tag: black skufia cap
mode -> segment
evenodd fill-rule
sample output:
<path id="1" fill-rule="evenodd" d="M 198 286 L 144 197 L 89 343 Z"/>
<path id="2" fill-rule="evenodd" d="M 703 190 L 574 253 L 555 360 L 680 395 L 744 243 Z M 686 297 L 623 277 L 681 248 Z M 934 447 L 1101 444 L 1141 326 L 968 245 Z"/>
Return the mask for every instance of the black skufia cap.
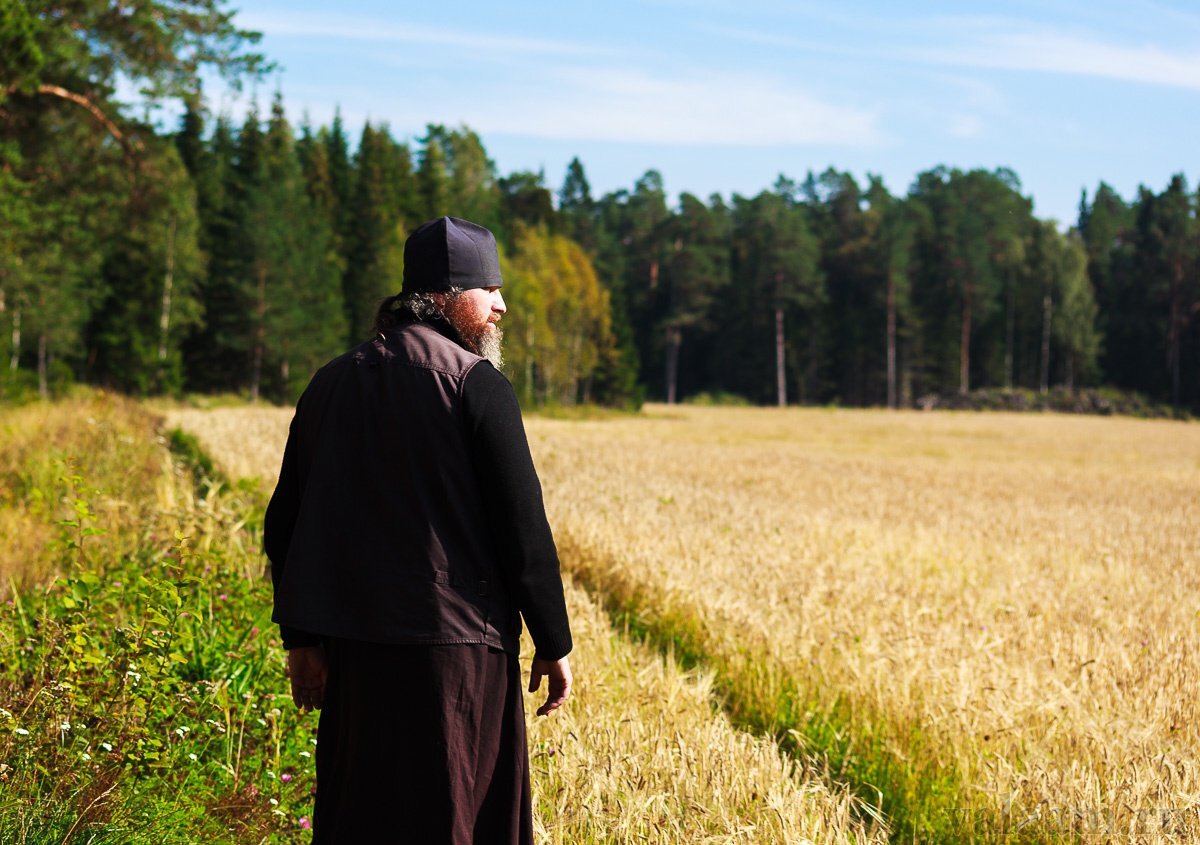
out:
<path id="1" fill-rule="evenodd" d="M 403 293 L 445 291 L 452 287 L 471 289 L 502 285 L 496 241 L 492 233 L 486 228 L 459 218 L 445 216 L 422 224 L 406 240 L 404 251 Z"/>

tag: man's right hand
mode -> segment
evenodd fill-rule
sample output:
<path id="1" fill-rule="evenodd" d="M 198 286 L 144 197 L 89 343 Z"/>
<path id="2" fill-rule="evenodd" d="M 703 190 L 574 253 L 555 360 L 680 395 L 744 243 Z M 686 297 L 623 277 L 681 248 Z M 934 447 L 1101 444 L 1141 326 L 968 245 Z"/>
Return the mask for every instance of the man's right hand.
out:
<path id="1" fill-rule="evenodd" d="M 573 680 L 568 658 L 564 657 L 554 661 L 546 660 L 535 656 L 532 663 L 529 690 L 534 693 L 538 690 L 543 676 L 548 679 L 548 694 L 546 702 L 537 709 L 537 715 L 543 716 L 560 707 L 569 696 Z"/>
<path id="2" fill-rule="evenodd" d="M 291 682 L 292 697 L 296 706 L 305 710 L 321 709 L 323 700 L 327 677 L 327 659 L 323 645 L 294 647 L 288 651 L 288 672 Z"/>

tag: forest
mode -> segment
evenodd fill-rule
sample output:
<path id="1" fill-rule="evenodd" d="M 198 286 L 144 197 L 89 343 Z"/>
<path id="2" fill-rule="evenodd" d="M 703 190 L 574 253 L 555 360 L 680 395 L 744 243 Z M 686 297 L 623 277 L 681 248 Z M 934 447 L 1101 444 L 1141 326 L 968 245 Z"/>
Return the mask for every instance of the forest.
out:
<path id="1" fill-rule="evenodd" d="M 500 241 L 509 313 L 504 317 L 506 371 L 526 404 L 635 406 L 645 399 L 673 402 L 700 397 L 757 403 L 913 407 L 926 397 L 964 395 L 980 389 L 1111 387 L 1192 412 L 1200 410 L 1200 194 L 1180 177 L 1125 198 L 1103 182 L 1080 198 L 1078 219 L 1067 228 L 1037 217 L 1016 172 L 936 166 L 917 174 L 904 193 L 833 168 L 779 179 L 754 196 L 668 196 L 661 173 L 650 169 L 628 188 L 594 196 L 578 158 L 555 185 L 542 172 L 499 172 L 478 134 L 466 126 L 428 125 L 419 137 L 397 138 L 386 124 L 290 124 L 281 94 L 237 119 L 208 111 L 200 80 L 215 71 L 233 86 L 270 79 L 274 68 L 220 0 L 157 0 L 128 7 L 99 0 L 63 3 L 0 1 L 0 346 L 0 398 L 50 395 L 81 381 L 134 394 L 233 393 L 284 404 L 294 401 L 317 366 L 368 336 L 376 302 L 400 288 L 404 236 L 423 221 L 446 213 L 487 225 Z"/>

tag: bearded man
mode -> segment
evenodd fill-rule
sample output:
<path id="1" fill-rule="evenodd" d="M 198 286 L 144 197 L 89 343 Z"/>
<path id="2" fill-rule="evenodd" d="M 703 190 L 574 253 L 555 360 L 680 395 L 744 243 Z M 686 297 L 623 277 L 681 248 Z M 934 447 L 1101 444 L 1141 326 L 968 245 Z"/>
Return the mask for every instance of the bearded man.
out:
<path id="1" fill-rule="evenodd" d="M 548 678 L 548 699 L 536 711 L 543 716 L 565 702 L 573 682 L 567 655 L 572 646 L 557 555 L 514 391 L 500 371 L 500 320 L 505 312 L 496 242 L 487 228 L 447 216 L 422 225 L 407 239 L 402 292 L 380 303 L 374 337 L 319 369 L 297 404 L 277 486 L 266 513 L 264 540 L 275 590 L 273 618 L 281 628 L 296 706 L 321 710 L 316 753 L 317 785 L 313 843 L 390 843 L 533 843 L 531 803 L 518 652 L 522 615 L 535 645 L 529 688 L 533 692 Z"/>

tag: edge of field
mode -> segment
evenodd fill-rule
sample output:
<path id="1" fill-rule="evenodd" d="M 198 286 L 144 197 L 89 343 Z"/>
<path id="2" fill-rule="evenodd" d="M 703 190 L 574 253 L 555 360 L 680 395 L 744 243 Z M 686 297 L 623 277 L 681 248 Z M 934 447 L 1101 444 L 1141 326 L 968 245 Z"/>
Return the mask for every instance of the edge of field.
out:
<path id="1" fill-rule="evenodd" d="M 555 533 L 564 570 L 605 608 L 613 625 L 686 667 L 710 672 L 724 710 L 736 727 L 758 736 L 773 737 L 781 748 L 808 765 L 819 767 L 853 791 L 867 814 L 886 821 L 892 842 L 944 843 L 950 845 L 969 842 L 1042 843 L 1059 841 L 1062 837 L 1034 826 L 1018 829 L 1000 812 L 971 800 L 967 780 L 951 762 L 937 739 L 916 724 L 897 722 L 872 706 L 841 691 L 823 694 L 814 678 L 802 678 L 778 661 L 764 643 L 733 641 L 705 623 L 701 610 L 685 599 L 653 590 L 631 579 L 616 562 L 604 559 L 576 537 L 567 526 L 558 525 Z"/>

